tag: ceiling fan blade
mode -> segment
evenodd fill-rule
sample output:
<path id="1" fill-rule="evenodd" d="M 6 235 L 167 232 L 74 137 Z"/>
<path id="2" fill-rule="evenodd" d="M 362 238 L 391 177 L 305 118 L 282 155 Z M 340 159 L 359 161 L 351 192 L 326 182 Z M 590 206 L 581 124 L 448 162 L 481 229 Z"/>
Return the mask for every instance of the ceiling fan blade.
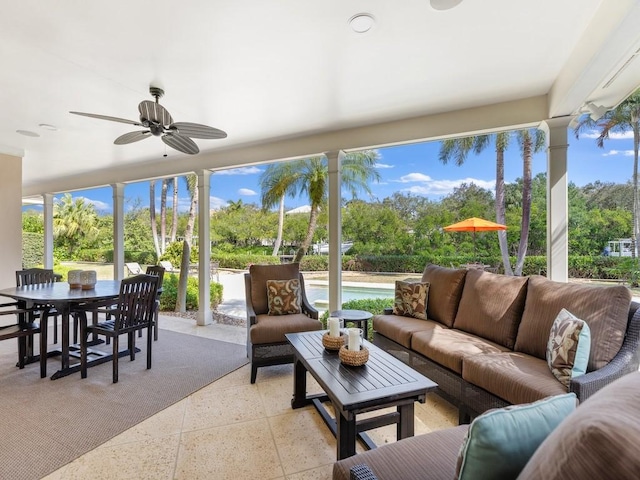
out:
<path id="1" fill-rule="evenodd" d="M 151 136 L 151 132 L 147 130 L 145 131 L 140 131 L 130 132 L 122 135 L 115 140 L 113 144 L 122 145 L 127 144 L 139 141 L 143 139 L 147 138 Z"/>
<path id="2" fill-rule="evenodd" d="M 77 115 L 105 120 L 118 122 L 138 126 L 142 126 L 140 122 L 114 117 L 96 114 L 87 113 L 71 111 L 69 113 Z"/>
<path id="3" fill-rule="evenodd" d="M 184 153 L 193 155 L 199 153 L 199 149 L 195 142 L 188 137 L 181 135 L 177 133 L 168 133 L 161 137 L 163 142 L 169 146 L 179 151 Z"/>
<path id="4" fill-rule="evenodd" d="M 207 139 L 217 139 L 226 138 L 227 136 L 226 132 L 209 126 L 195 123 L 183 122 L 177 122 L 170 125 L 169 128 L 178 130 L 179 134 L 194 138 Z"/>
<path id="5" fill-rule="evenodd" d="M 139 105 L 139 110 L 141 118 L 165 126 L 167 126 L 173 123 L 173 119 L 167 110 L 161 105 L 153 101 L 144 100 Z"/>

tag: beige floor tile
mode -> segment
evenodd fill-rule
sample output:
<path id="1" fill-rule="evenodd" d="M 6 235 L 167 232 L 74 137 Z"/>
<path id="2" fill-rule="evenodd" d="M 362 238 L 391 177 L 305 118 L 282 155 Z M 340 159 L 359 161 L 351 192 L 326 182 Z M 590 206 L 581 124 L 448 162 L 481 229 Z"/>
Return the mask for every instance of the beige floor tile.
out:
<path id="1" fill-rule="evenodd" d="M 245 384 L 224 389 L 202 389 L 190 396 L 186 408 L 184 419 L 183 431 L 188 431 L 238 423 L 265 417 L 266 415 L 256 385 Z"/>
<path id="2" fill-rule="evenodd" d="M 99 448 L 92 451 L 75 460 L 56 472 L 60 478 L 67 480 L 85 480 L 89 478 L 93 480 L 159 480 L 172 478 L 181 435 L 172 436 L 152 439 L 125 445 L 117 445 L 107 448 Z"/>
<path id="3" fill-rule="evenodd" d="M 246 365 L 222 377 L 211 384 L 205 387 L 205 389 L 224 389 L 235 386 L 244 386 L 249 385 L 250 375 L 250 365 Z"/>
<path id="4" fill-rule="evenodd" d="M 175 480 L 209 480 L 270 479 L 280 478 L 284 475 L 267 419 L 253 421 L 184 433 L 181 440 L 175 476 Z"/>
<path id="5" fill-rule="evenodd" d="M 289 475 L 285 478 L 288 480 L 332 480 L 333 461 L 332 463 L 316 468 L 302 472 Z"/>
<path id="6" fill-rule="evenodd" d="M 286 414 L 268 418 L 282 464 L 282 467 L 287 475 L 304 471 L 334 462 L 336 458 L 336 441 L 318 413 L 313 409 L 299 409 Z"/>

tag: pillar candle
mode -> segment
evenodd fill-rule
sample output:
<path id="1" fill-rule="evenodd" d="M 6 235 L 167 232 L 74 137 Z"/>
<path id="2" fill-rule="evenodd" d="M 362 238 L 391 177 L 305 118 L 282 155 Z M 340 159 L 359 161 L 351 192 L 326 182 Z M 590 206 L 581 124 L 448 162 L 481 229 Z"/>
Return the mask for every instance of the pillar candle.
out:
<path id="1" fill-rule="evenodd" d="M 360 351 L 360 329 L 356 328 L 349 328 L 348 331 L 348 349 L 354 351 Z"/>
<path id="2" fill-rule="evenodd" d="M 331 317 L 328 319 L 329 331 L 329 336 L 334 337 L 339 337 L 340 335 L 339 323 L 339 319 L 335 317 Z"/>

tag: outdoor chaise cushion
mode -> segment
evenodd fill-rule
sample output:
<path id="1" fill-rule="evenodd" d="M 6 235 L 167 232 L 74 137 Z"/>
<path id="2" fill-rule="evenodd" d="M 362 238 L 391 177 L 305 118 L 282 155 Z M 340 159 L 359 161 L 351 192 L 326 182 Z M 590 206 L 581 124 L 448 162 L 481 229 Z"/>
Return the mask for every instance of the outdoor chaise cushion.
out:
<path id="1" fill-rule="evenodd" d="M 388 315 L 375 315 L 373 318 L 373 329 L 380 334 L 407 348 L 411 348 L 411 338 L 416 332 L 433 330 L 434 329 L 447 329 L 441 324 L 431 320 L 422 320 L 411 317 L 407 317 L 390 314 Z"/>
<path id="2" fill-rule="evenodd" d="M 500 344 L 510 349 L 514 346 L 525 301 L 527 277 L 518 277 L 492 274 L 476 269 L 472 269 L 467 272 L 464 288 L 453 327 L 479 336 L 486 339 Z"/>
<path id="3" fill-rule="evenodd" d="M 268 265 L 251 265 L 249 271 L 251 278 L 251 299 L 254 311 L 258 315 L 268 313 L 268 302 L 266 284 L 267 280 L 287 280 L 299 277 L 299 263 L 290 263 L 292 264 Z"/>
<path id="4" fill-rule="evenodd" d="M 250 335 L 251 343 L 256 345 L 282 342 L 286 342 L 285 333 L 311 331 L 320 329 L 321 325 L 318 320 L 309 317 L 302 313 L 297 314 L 283 315 L 273 316 L 264 314 L 256 316 L 256 323 L 250 328 Z"/>
<path id="5" fill-rule="evenodd" d="M 514 349 L 545 360 L 548 338 L 553 322 L 561 309 L 565 308 L 589 325 L 591 336 L 591 351 L 587 371 L 597 370 L 609 363 L 621 348 L 628 321 L 628 313 L 631 300 L 630 290 L 624 286 L 598 287 L 551 281 L 541 276 L 531 276 L 529 280 L 525 306 Z"/>
<path id="6" fill-rule="evenodd" d="M 425 320 L 427 319 L 427 302 L 430 284 L 422 282 L 409 282 L 397 280 L 395 283 L 395 295 L 393 309 L 393 314 L 412 317 Z"/>
<path id="7" fill-rule="evenodd" d="M 640 440 L 640 402 L 638 398 L 640 383 L 640 373 L 635 372 L 626 375 L 597 392 L 583 403 L 559 426 L 549 436 L 537 450 L 521 473 L 519 480 L 611 479 L 637 479 L 640 471 L 640 456 L 637 451 Z"/>
<path id="8" fill-rule="evenodd" d="M 546 360 L 517 352 L 500 353 L 470 356 L 465 357 L 463 361 L 462 375 L 463 379 L 486 390 L 512 404 L 530 403 L 548 396 L 563 394 L 567 392 L 566 387 L 559 382 L 549 370 Z"/>
<path id="9" fill-rule="evenodd" d="M 411 349 L 442 365 L 461 375 L 462 369 L 463 359 L 468 356 L 490 353 L 497 353 L 509 351 L 507 348 L 474 335 L 454 329 L 439 328 L 419 332 L 415 332 L 411 338 Z"/>
<path id="10" fill-rule="evenodd" d="M 462 425 L 404 439 L 400 441 L 379 447 L 373 450 L 356 455 L 337 462 L 333 465 L 333 480 L 349 480 L 350 476 L 349 471 L 352 466 L 359 464 L 365 464 L 381 479 L 421 480 L 427 479 L 432 480 L 453 480 L 455 476 L 456 459 L 469 425 Z"/>
<path id="11" fill-rule="evenodd" d="M 425 268 L 421 281 L 430 283 L 430 288 L 427 306 L 427 318 L 438 322 L 448 327 L 452 327 L 454 322 L 465 280 L 467 270 L 463 269 L 453 269 L 442 267 L 435 265 L 429 265 Z"/>
<path id="12" fill-rule="evenodd" d="M 563 308 L 558 315 L 552 326 L 549 338 L 546 355 L 548 365 L 554 376 L 568 388 L 572 378 L 586 373 L 590 349 L 590 333 L 588 325 L 583 320 L 579 319 Z"/>

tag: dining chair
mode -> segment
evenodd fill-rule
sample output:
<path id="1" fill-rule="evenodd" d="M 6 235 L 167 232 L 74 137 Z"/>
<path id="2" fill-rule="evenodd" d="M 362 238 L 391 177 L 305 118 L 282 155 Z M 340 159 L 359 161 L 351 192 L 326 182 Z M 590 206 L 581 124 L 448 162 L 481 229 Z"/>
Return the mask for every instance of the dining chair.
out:
<path id="1" fill-rule="evenodd" d="M 106 336 L 112 340 L 112 351 L 113 383 L 118 383 L 119 336 L 127 334 L 129 356 L 131 361 L 135 360 L 135 333 L 139 330 L 147 329 L 147 369 L 151 369 L 152 361 L 152 333 L 157 301 L 157 294 L 159 278 L 157 276 L 142 274 L 122 280 L 118 299 L 108 308 L 95 309 L 90 306 L 77 309 L 81 319 L 81 378 L 87 378 L 87 363 L 89 334 L 94 333 Z M 105 321 L 87 325 L 87 312 L 96 312 L 110 315 Z"/>
<path id="2" fill-rule="evenodd" d="M 27 285 L 31 285 L 42 284 L 46 285 L 55 283 L 58 279 L 58 275 L 51 269 L 32 268 L 28 269 L 16 271 L 16 286 L 19 287 Z M 58 323 L 57 319 L 60 314 L 53 308 L 48 308 L 48 315 L 54 318 L 53 327 L 53 343 L 58 344 Z M 77 338 L 77 319 L 74 318 L 74 339 Z M 41 315 L 43 311 L 35 311 L 36 318 Z"/>
<path id="3" fill-rule="evenodd" d="M 16 315 L 16 323 L 0 326 L 0 341 L 17 338 L 18 344 L 18 368 L 23 369 L 28 360 L 33 356 L 33 338 L 35 334 L 40 334 L 39 352 L 40 362 L 41 378 L 46 377 L 47 347 L 46 349 L 47 337 L 46 329 L 41 330 L 40 325 L 34 321 L 37 310 L 28 308 L 21 308 L 17 302 L 0 304 L 0 317 Z"/>
<path id="4" fill-rule="evenodd" d="M 145 274 L 155 276 L 158 278 L 157 293 L 157 297 L 155 306 L 153 327 L 154 329 L 154 341 L 158 341 L 158 322 L 159 318 L 160 298 L 162 291 L 163 280 L 165 272 L 165 268 L 161 266 L 148 266 Z M 139 330 L 139 336 L 142 336 L 142 330 Z"/>

